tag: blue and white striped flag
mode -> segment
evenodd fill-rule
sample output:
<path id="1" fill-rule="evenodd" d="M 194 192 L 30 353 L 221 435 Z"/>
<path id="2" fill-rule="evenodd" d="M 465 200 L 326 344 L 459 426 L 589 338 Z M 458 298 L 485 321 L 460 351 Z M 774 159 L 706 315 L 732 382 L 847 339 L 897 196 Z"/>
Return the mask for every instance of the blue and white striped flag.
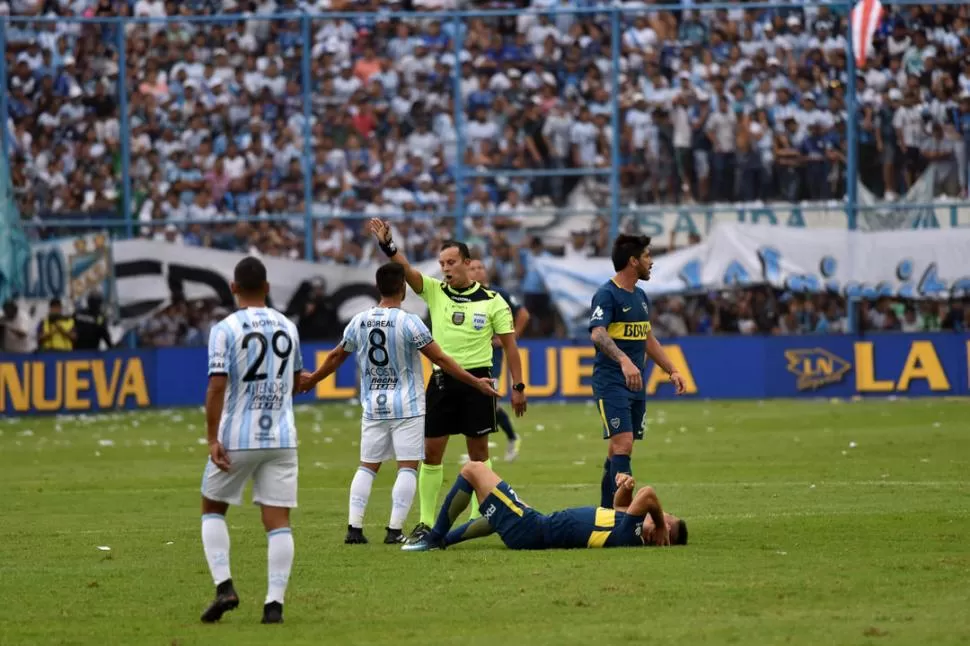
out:
<path id="1" fill-rule="evenodd" d="M 22 224 L 18 207 L 15 199 L 6 155 L 0 155 L 0 303 L 5 302 L 14 295 L 25 292 L 26 268 L 30 255 L 30 246 Z"/>

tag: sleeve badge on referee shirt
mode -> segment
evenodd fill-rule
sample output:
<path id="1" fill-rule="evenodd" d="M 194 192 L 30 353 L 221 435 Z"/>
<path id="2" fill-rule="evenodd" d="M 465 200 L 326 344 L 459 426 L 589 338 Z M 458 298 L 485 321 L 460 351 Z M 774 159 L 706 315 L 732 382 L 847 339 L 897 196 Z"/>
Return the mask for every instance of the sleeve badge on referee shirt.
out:
<path id="1" fill-rule="evenodd" d="M 462 325 L 465 319 L 465 314 L 461 311 L 455 311 L 452 315 L 452 320 L 453 324 L 458 325 Z"/>

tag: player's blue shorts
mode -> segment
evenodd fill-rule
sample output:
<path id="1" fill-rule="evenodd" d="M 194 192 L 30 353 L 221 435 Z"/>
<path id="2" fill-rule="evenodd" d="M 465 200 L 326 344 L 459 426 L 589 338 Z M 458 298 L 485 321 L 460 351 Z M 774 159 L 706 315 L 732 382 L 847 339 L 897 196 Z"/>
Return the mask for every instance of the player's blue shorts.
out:
<path id="1" fill-rule="evenodd" d="M 479 508 L 482 515 L 499 535 L 506 546 L 514 550 L 533 550 L 545 548 L 544 533 L 545 516 L 521 503 L 512 488 L 502 480 L 482 503 Z"/>
<path id="2" fill-rule="evenodd" d="M 596 399 L 596 403 L 603 426 L 603 438 L 608 439 L 613 436 L 621 433 L 632 432 L 635 440 L 642 440 L 644 435 L 646 404 L 646 400 L 629 397 L 619 394 Z"/>

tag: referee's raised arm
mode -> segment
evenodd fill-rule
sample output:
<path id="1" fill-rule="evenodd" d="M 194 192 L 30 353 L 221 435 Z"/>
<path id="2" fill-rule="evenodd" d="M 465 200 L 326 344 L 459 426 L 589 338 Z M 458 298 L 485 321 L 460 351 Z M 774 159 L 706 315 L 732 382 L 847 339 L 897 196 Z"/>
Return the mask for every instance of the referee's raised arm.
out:
<path id="1" fill-rule="evenodd" d="M 410 265 L 404 254 L 400 252 L 392 238 L 391 230 L 387 223 L 377 218 L 372 218 L 369 222 L 369 226 L 379 245 L 390 261 L 400 264 L 404 267 L 406 281 L 416 294 L 422 294 L 424 286 L 424 279 L 421 273 Z"/>

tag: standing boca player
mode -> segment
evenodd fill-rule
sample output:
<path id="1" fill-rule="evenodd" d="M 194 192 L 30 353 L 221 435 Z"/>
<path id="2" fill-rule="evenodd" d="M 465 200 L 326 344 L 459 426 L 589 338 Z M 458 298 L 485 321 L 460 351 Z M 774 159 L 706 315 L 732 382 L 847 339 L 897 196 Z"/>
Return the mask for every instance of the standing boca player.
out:
<path id="1" fill-rule="evenodd" d="M 648 280 L 653 263 L 649 250 L 650 238 L 646 236 L 619 235 L 614 244 L 611 255 L 616 275 L 598 289 L 592 300 L 589 327 L 592 341 L 596 348 L 592 382 L 594 395 L 609 446 L 601 486 L 601 507 L 612 508 L 617 473 L 631 474 L 631 458 L 634 440 L 643 439 L 645 421 L 645 402 L 644 373 L 647 356 L 667 373 L 679 394 L 685 391 L 684 379 L 674 368 L 659 342 L 652 335 L 649 317 L 650 303 L 644 291 L 637 286 L 638 280 Z"/>
<path id="2" fill-rule="evenodd" d="M 265 265 L 256 258 L 248 257 L 237 263 L 231 288 L 240 309 L 218 323 L 210 333 L 208 360 L 209 379 L 205 407 L 209 456 L 202 481 L 202 539 L 205 556 L 216 588 L 216 598 L 200 618 L 207 623 L 218 621 L 224 613 L 237 607 L 240 602 L 230 574 L 230 539 L 225 517 L 229 504 L 240 505 L 248 480 L 253 480 L 252 501 L 260 506 L 268 543 L 268 587 L 262 623 L 282 623 L 283 603 L 294 556 L 294 544 L 290 526 L 290 509 L 297 507 L 297 438 L 292 399 L 298 385 L 302 366 L 299 337 L 295 325 L 281 313 L 266 306 L 269 287 Z"/>

